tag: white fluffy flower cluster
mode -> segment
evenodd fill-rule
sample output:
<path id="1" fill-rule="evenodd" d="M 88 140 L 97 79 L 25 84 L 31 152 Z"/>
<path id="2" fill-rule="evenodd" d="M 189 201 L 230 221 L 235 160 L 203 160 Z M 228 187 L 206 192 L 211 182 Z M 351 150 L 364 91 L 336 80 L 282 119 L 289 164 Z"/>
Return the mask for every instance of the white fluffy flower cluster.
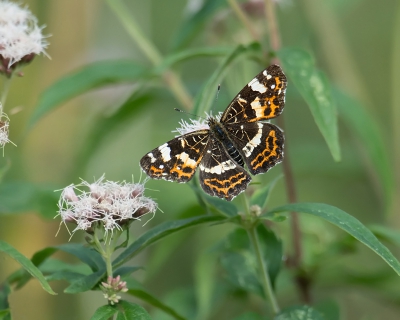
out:
<path id="1" fill-rule="evenodd" d="M 0 68 L 0 72 L 10 75 L 12 71 L 11 67 L 17 62 L 28 63 L 33 59 L 35 55 L 43 53 L 46 54 L 45 50 L 48 44 L 45 38 L 42 34 L 43 27 L 38 26 L 36 17 L 26 8 L 22 8 L 17 4 L 7 0 L 0 0 L 0 59 L 1 63 Z"/>
<path id="2" fill-rule="evenodd" d="M 206 111 L 206 118 L 202 118 L 199 120 L 195 119 L 197 120 L 189 119 L 191 123 L 189 123 L 184 120 L 179 121 L 180 127 L 175 130 L 171 132 L 176 132 L 180 134 L 176 136 L 178 136 L 182 135 L 199 130 L 206 130 L 210 129 L 208 123 L 208 119 L 212 117 L 213 117 L 212 113 L 208 114 Z M 220 113 L 214 117 L 218 120 L 222 117 L 222 112 L 218 112 Z"/>
<path id="3" fill-rule="evenodd" d="M 98 180 L 91 184 L 85 181 L 78 185 L 71 185 L 63 189 L 58 205 L 59 209 L 58 212 L 63 222 L 74 222 L 77 226 L 73 232 L 80 230 L 90 230 L 97 223 L 103 226 L 106 232 L 111 232 L 115 229 L 122 229 L 123 226 L 128 225 L 133 220 L 139 220 L 140 217 L 148 213 L 154 213 L 157 209 L 157 203 L 151 199 L 144 196 L 144 183 L 135 183 L 104 181 L 104 175 Z M 89 190 L 85 191 L 80 188 L 87 187 Z"/>

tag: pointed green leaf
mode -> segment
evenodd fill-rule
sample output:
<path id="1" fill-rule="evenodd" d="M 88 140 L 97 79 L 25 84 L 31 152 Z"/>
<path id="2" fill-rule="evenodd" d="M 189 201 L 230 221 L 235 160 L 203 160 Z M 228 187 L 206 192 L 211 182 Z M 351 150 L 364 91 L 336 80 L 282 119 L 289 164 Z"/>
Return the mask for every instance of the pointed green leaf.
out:
<path id="1" fill-rule="evenodd" d="M 227 217 L 233 217 L 238 215 L 238 211 L 235 205 L 231 202 L 229 202 L 225 200 L 214 197 L 208 196 L 209 195 L 204 195 L 203 197 L 207 203 L 216 209 L 220 212 Z"/>
<path id="2" fill-rule="evenodd" d="M 104 278 L 105 278 L 105 269 L 102 269 L 98 271 L 89 275 L 82 277 L 75 281 L 70 284 L 63 292 L 73 294 L 77 293 L 84 292 L 94 289 L 95 286 L 98 285 L 100 281 Z"/>
<path id="3" fill-rule="evenodd" d="M 332 96 L 330 83 L 324 74 L 315 68 L 313 59 L 309 53 L 303 50 L 294 48 L 284 48 L 279 51 L 278 55 L 282 63 L 284 71 L 307 103 L 310 109 L 316 123 L 326 142 L 335 161 L 341 161 L 338 131 L 337 111 Z M 289 86 L 290 89 L 290 81 Z"/>
<path id="4" fill-rule="evenodd" d="M 155 227 L 144 234 L 129 246 L 113 261 L 113 268 L 117 267 L 123 264 L 135 256 L 145 248 L 157 241 L 163 238 L 180 230 L 204 223 L 216 222 L 225 219 L 224 217 L 204 215 L 181 220 L 173 221 L 168 221 L 161 224 Z"/>
<path id="5" fill-rule="evenodd" d="M 131 319 L 140 320 L 152 320 L 152 319 L 146 310 L 142 307 L 136 304 L 122 300 L 118 303 L 118 311 L 117 320 L 133 320 Z"/>
<path id="6" fill-rule="evenodd" d="M 144 67 L 136 62 L 116 60 L 117 61 L 105 61 L 93 63 L 63 77 L 44 91 L 33 113 L 28 126 L 31 127 L 41 118 L 46 114 L 51 111 L 59 105 L 81 94 L 93 89 L 112 84 L 126 82 L 133 82 L 147 77 L 148 73 Z"/>
<path id="7" fill-rule="evenodd" d="M 0 241 L 0 251 L 5 253 L 16 261 L 28 272 L 35 278 L 39 281 L 44 290 L 51 294 L 55 295 L 56 294 L 52 289 L 40 270 L 27 258 L 10 245 L 4 241 Z"/>
<path id="8" fill-rule="evenodd" d="M 91 320 L 108 320 L 114 315 L 118 312 L 116 306 L 105 305 L 100 307 L 99 307 L 91 318 Z"/>
<path id="9" fill-rule="evenodd" d="M 369 229 L 365 227 L 362 223 L 352 216 L 338 208 L 326 204 L 318 203 L 294 203 L 275 208 L 265 215 L 273 214 L 277 212 L 291 212 L 308 213 L 322 218 L 334 224 L 348 233 L 371 249 L 383 259 L 388 264 L 393 268 L 398 275 L 400 275 L 400 263 L 386 247 L 379 241 Z"/>

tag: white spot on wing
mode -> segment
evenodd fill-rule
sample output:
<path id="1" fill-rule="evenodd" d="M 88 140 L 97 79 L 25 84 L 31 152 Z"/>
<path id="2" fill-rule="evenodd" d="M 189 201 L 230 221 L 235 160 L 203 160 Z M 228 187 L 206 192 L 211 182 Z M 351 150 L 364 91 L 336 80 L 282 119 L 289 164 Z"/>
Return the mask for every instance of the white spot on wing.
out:
<path id="1" fill-rule="evenodd" d="M 207 172 L 205 173 L 210 173 L 221 174 L 226 171 L 232 169 L 236 168 L 236 164 L 232 161 L 231 160 L 227 160 L 227 161 L 221 163 L 213 167 L 209 168 L 207 168 L 202 165 L 200 165 L 200 170 Z"/>
<path id="2" fill-rule="evenodd" d="M 264 85 L 259 82 L 257 78 L 255 78 L 247 85 L 254 91 L 256 91 L 261 93 L 265 93 L 267 89 L 266 88 Z"/>
<path id="3" fill-rule="evenodd" d="M 251 104 L 252 109 L 256 112 L 256 116 L 257 118 L 262 117 L 263 117 L 264 113 L 263 115 L 263 109 L 261 107 L 263 106 L 261 106 L 259 98 L 257 97 Z"/>
<path id="4" fill-rule="evenodd" d="M 169 148 L 167 143 L 164 144 L 157 148 L 161 153 L 162 158 L 164 162 L 167 162 L 171 160 L 171 156 L 170 155 L 171 149 Z"/>
<path id="5" fill-rule="evenodd" d="M 192 167 L 197 165 L 195 164 L 197 164 L 195 160 L 191 159 L 187 153 L 183 152 L 181 154 L 176 157 L 181 160 L 185 165 L 191 166 Z"/>
<path id="6" fill-rule="evenodd" d="M 252 139 L 252 140 L 248 142 L 244 148 L 242 149 L 246 157 L 249 157 L 253 151 L 255 147 L 257 147 L 261 142 L 263 124 L 258 122 L 258 127 L 259 129 L 257 133 Z"/>
<path id="7" fill-rule="evenodd" d="M 151 160 L 151 163 L 153 163 L 157 160 L 156 159 L 153 154 L 153 152 L 152 154 L 151 152 L 146 155 L 149 156 Z"/>

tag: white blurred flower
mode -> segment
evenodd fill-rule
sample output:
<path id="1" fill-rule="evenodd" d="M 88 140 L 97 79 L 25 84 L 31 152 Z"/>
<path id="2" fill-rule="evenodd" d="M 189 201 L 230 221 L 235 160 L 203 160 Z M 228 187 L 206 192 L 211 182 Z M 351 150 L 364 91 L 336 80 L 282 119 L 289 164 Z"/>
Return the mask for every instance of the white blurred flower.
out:
<path id="1" fill-rule="evenodd" d="M 10 121 L 8 117 L 5 113 L 1 111 L 2 110 L 2 106 L 0 102 L 0 149 L 1 148 L 3 148 L 3 156 L 4 154 L 4 148 L 7 143 L 11 143 L 14 145 L 15 145 L 9 138 L 9 123 Z"/>
<path id="2" fill-rule="evenodd" d="M 58 205 L 59 209 L 58 212 L 63 222 L 72 222 L 77 225 L 73 232 L 80 230 L 88 230 L 95 226 L 93 224 L 99 223 L 104 229 L 106 233 L 111 232 L 115 229 L 121 230 L 123 226 L 128 225 L 133 220 L 140 220 L 140 217 L 148 213 L 155 213 L 158 207 L 156 202 L 151 199 L 144 196 L 144 183 L 135 183 L 104 181 L 104 174 L 100 179 L 93 183 L 89 183 L 85 181 L 78 185 L 71 185 L 63 189 Z M 88 189 L 88 191 L 81 190 L 84 188 Z"/>
<path id="3" fill-rule="evenodd" d="M 36 17 L 26 7 L 22 7 L 17 4 L 7 0 L 0 0 L 0 72 L 4 73 L 9 76 L 12 72 L 18 62 L 23 63 L 29 63 L 34 57 L 34 56 L 42 53 L 48 55 L 45 51 L 49 43 L 44 39 L 47 37 L 42 35 L 42 31 L 43 27 L 38 26 Z"/>

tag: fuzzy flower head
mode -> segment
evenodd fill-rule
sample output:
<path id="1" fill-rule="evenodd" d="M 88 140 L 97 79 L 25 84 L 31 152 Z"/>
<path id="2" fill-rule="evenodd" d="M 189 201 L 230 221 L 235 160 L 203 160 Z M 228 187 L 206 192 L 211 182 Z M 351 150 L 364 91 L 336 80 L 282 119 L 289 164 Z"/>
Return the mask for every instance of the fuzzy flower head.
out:
<path id="1" fill-rule="evenodd" d="M 179 123 L 180 127 L 175 130 L 171 132 L 176 132 L 180 134 L 176 136 L 178 136 L 182 135 L 199 130 L 206 130 L 210 129 L 209 124 L 209 119 L 213 117 L 212 113 L 208 114 L 206 111 L 206 118 L 196 119 L 197 120 L 189 119 L 191 123 L 189 123 L 182 119 Z M 215 118 L 219 121 L 222 115 L 221 111 Z"/>
<path id="2" fill-rule="evenodd" d="M 9 138 L 9 119 L 7 115 L 1 111 L 0 112 L 0 148 L 2 148 L 4 154 L 4 148 L 7 143 L 11 143 L 15 145 Z M 0 102 L 0 110 L 2 110 L 2 106 Z"/>
<path id="3" fill-rule="evenodd" d="M 34 56 L 42 53 L 47 55 L 45 51 L 48 45 L 48 43 L 42 33 L 43 27 L 38 26 L 36 17 L 25 7 L 23 8 L 17 4 L 7 0 L 0 0 L 0 72 L 10 76 L 13 70 L 20 64 L 25 64 L 31 62 Z"/>
<path id="4" fill-rule="evenodd" d="M 104 181 L 104 175 L 100 179 L 93 183 L 89 183 L 85 181 L 78 185 L 71 185 L 63 189 L 58 205 L 59 209 L 58 213 L 64 223 L 69 222 L 76 223 L 76 228 L 72 231 L 83 230 L 90 232 L 98 225 L 104 229 L 106 234 L 115 230 L 122 230 L 124 226 L 128 226 L 134 220 L 140 220 L 140 217 L 148 213 L 154 213 L 157 209 L 157 203 L 151 199 L 144 196 L 144 183 L 135 183 Z M 84 188 L 89 190 L 83 190 Z"/>

